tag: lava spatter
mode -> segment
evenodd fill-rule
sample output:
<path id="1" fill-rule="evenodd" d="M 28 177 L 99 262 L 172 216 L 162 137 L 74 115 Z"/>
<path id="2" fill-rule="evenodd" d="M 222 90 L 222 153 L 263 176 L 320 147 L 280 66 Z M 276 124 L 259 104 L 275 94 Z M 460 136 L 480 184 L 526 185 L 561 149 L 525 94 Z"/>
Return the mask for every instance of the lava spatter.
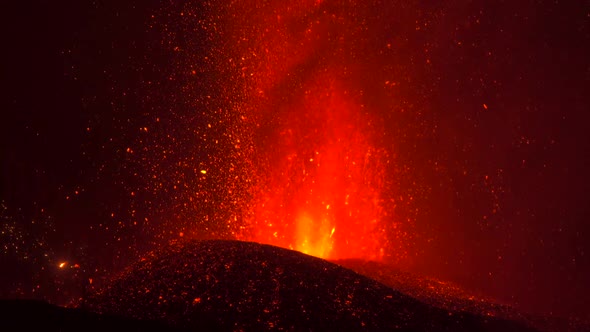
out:
<path id="1" fill-rule="evenodd" d="M 224 37 L 216 43 L 216 69 L 229 77 L 230 90 L 239 92 L 229 98 L 226 107 L 234 114 L 223 123 L 226 129 L 224 140 L 232 142 L 221 153 L 224 159 L 216 166 L 227 173 L 225 186 L 236 204 L 221 203 L 225 207 L 232 206 L 234 218 L 229 223 L 239 225 L 235 238 L 271 244 L 325 258 L 351 258 L 381 259 L 388 248 L 386 232 L 391 220 L 391 208 L 384 206 L 383 192 L 386 187 L 385 171 L 390 158 L 387 148 L 379 145 L 383 119 L 365 104 L 363 87 L 354 80 L 362 69 L 364 60 L 359 60 L 362 38 L 367 22 L 354 13 L 359 4 L 352 3 L 338 8 L 317 2 L 299 2 L 295 4 L 270 3 L 258 4 L 245 1 L 223 6 L 219 10 L 232 20 L 221 21 L 219 27 Z"/>

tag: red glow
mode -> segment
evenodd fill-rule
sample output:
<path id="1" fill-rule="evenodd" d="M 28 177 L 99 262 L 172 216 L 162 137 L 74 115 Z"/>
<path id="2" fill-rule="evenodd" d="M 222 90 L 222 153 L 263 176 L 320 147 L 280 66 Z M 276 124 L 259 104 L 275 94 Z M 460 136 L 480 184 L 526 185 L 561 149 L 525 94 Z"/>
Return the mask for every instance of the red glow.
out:
<path id="1" fill-rule="evenodd" d="M 381 215 L 380 198 L 383 171 L 382 167 L 383 151 L 377 150 L 371 143 L 368 136 L 367 121 L 361 114 L 363 108 L 357 104 L 331 81 L 319 79 L 310 83 L 303 100 L 290 106 L 281 122 L 281 126 L 275 128 L 268 143 L 261 146 L 261 156 L 267 164 L 266 168 L 260 170 L 261 185 L 256 187 L 249 223 L 255 226 L 251 240 L 293 249 L 312 255 L 325 258 L 361 257 L 373 259 L 381 258 L 383 242 L 379 229 Z"/>
<path id="2" fill-rule="evenodd" d="M 240 63 L 235 65 L 237 74 L 243 81 L 245 94 L 244 103 L 237 111 L 242 114 L 242 131 L 242 142 L 251 142 L 252 153 L 238 153 L 243 164 L 251 167 L 249 188 L 250 198 L 244 218 L 244 231 L 238 238 L 294 249 L 318 257 L 334 259 L 355 257 L 369 259 L 381 259 L 385 248 L 381 194 L 384 186 L 384 163 L 388 159 L 385 150 L 375 146 L 378 119 L 372 118 L 362 101 L 363 91 L 355 86 L 345 68 L 353 56 L 347 50 L 350 40 L 334 40 L 325 45 L 331 33 L 345 27 L 343 23 L 348 17 L 320 12 L 318 1 L 293 6 L 280 4 L 236 17 L 243 17 L 234 24 L 236 37 L 248 32 L 248 39 L 236 41 Z M 330 61 L 316 60 L 316 52 L 327 47 L 334 47 L 328 54 Z M 249 30 L 262 32 L 253 35 Z"/>

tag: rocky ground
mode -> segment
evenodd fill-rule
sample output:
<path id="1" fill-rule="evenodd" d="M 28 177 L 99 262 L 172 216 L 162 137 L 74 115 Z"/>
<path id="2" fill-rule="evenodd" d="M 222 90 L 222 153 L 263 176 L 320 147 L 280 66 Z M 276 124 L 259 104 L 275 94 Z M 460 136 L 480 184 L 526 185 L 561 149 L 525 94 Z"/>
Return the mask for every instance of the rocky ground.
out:
<path id="1" fill-rule="evenodd" d="M 589 326 L 578 322 L 522 314 L 508 306 L 475 296 L 455 285 L 397 270 L 393 267 L 374 262 L 351 260 L 331 262 L 297 252 L 272 246 L 240 241 L 211 240 L 175 242 L 147 255 L 113 280 L 98 292 L 87 297 L 74 308 L 64 308 L 37 301 L 0 300 L 0 317 L 3 332 L 38 329 L 46 331 L 103 331 L 107 330 L 144 331 L 229 331 L 300 330 L 327 331 L 360 330 L 375 331 L 584 331 Z"/>
<path id="2" fill-rule="evenodd" d="M 175 243 L 149 255 L 130 268 L 109 286 L 86 301 L 85 306 L 93 311 L 138 319 L 163 322 L 177 328 L 195 329 L 216 324 L 224 330 L 351 330 L 472 331 L 521 331 L 530 329 L 518 322 L 490 316 L 439 307 L 425 302 L 333 263 L 297 252 L 266 245 L 234 241 L 188 241 Z"/>

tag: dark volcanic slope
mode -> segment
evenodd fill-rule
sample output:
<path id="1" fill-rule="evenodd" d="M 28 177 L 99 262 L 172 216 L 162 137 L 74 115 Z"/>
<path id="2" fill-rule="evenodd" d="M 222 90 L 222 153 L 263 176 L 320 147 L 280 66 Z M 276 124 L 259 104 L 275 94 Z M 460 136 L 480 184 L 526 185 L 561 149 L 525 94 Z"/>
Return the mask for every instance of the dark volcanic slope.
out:
<path id="1" fill-rule="evenodd" d="M 510 306 L 498 303 L 495 300 L 476 295 L 452 283 L 399 270 L 392 266 L 372 261 L 367 261 L 352 259 L 333 261 L 335 263 L 368 277 L 432 306 L 451 311 L 462 311 L 484 316 L 491 316 L 507 320 L 522 322 L 541 331 L 559 332 L 564 331 L 590 331 L 590 324 L 586 321 L 572 317 L 561 317 L 548 314 L 542 315 L 534 315 L 521 312 Z"/>
<path id="2" fill-rule="evenodd" d="M 428 304 L 444 309 L 452 311 L 465 311 L 480 315 L 500 317 L 513 320 L 520 319 L 525 319 L 522 315 L 509 306 L 496 303 L 492 300 L 475 295 L 450 282 L 447 282 L 424 276 L 402 271 L 392 266 L 373 261 L 368 261 L 352 259 L 338 260 L 333 262 L 372 279 Z"/>
<path id="3" fill-rule="evenodd" d="M 171 244 L 141 260 L 108 287 L 88 301 L 89 308 L 99 312 L 117 314 L 140 319 L 159 320 L 180 328 L 201 328 L 204 317 L 215 320 L 225 329 L 266 330 L 271 329 L 304 330 L 393 330 L 453 330 L 521 331 L 525 328 L 512 322 L 461 313 L 454 313 L 425 304 L 352 271 L 326 261 L 297 252 L 266 245 L 234 241 L 191 241 Z"/>

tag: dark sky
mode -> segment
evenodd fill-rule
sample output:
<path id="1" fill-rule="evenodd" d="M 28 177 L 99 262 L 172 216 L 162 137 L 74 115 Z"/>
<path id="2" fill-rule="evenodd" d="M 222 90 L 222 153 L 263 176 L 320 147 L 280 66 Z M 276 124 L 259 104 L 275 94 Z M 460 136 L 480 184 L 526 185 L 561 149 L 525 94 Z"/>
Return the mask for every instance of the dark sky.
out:
<path id="1" fill-rule="evenodd" d="M 587 2 L 520 1 L 516 2 L 456 1 L 442 3 L 427 1 L 381 3 L 374 1 L 352 16 L 366 19 L 366 62 L 370 71 L 358 75 L 358 86 L 366 90 L 367 105 L 374 105 L 384 122 L 384 144 L 394 144 L 399 166 L 391 170 L 398 194 L 415 199 L 395 212 L 398 216 L 412 220 L 411 239 L 404 247 L 409 253 L 406 268 L 457 283 L 526 310 L 590 317 L 590 236 L 588 188 L 590 160 L 589 83 L 590 7 Z M 185 191 L 199 175 L 199 162 L 220 153 L 198 143 L 198 133 L 224 101 L 224 74 L 202 60 L 202 54 L 211 54 L 215 32 L 194 26 L 200 19 L 223 22 L 215 7 L 188 3 L 185 7 L 162 1 L 39 1 L 2 4 L 2 31 L 0 151 L 0 271 L 1 297 L 34 297 L 65 304 L 92 278 L 95 284 L 129 264 L 147 250 L 176 236 L 188 225 L 187 216 L 203 216 L 211 206 L 193 207 Z M 370 87 L 385 74 L 396 74 L 401 88 L 391 95 Z M 227 238 L 222 226 L 208 220 L 195 222 L 198 234 Z M 391 42 L 399 48 L 391 58 L 380 55 L 376 47 Z M 385 109 L 387 97 L 400 101 L 391 109 Z M 181 65 L 194 56 L 193 70 Z M 192 19 L 181 16 L 191 5 Z"/>

